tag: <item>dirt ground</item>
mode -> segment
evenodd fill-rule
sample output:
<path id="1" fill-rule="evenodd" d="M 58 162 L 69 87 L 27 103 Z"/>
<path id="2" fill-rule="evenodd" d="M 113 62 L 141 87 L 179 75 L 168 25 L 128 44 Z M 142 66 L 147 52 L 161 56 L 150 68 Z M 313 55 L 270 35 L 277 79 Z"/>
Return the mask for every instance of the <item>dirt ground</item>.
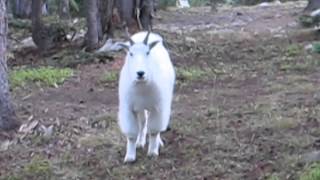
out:
<path id="1" fill-rule="evenodd" d="M 0 179 L 144 179 L 215 179 L 236 180 L 267 179 L 272 176 L 282 179 L 297 179 L 306 165 L 300 157 L 304 154 L 319 149 L 320 86 L 319 55 L 304 49 L 305 46 L 319 39 L 320 36 L 300 27 L 297 21 L 299 14 L 307 3 L 299 1 L 266 7 L 251 7 L 221 8 L 219 12 L 214 14 L 209 12 L 209 8 L 194 8 L 187 10 L 169 10 L 160 12 L 162 19 L 155 22 L 155 30 L 164 36 L 174 64 L 178 68 L 195 68 L 204 70 L 200 77 L 188 79 L 178 76 L 175 93 L 170 129 L 162 135 L 166 145 L 161 149 L 160 156 L 156 159 L 146 158 L 146 149 L 139 149 L 136 163 L 128 165 L 123 163 L 125 151 L 125 140 L 118 129 L 116 117 L 118 101 L 117 82 L 101 83 L 101 75 L 111 70 L 119 70 L 124 53 L 118 53 L 113 61 L 102 63 L 97 62 L 75 67 L 75 74 L 62 85 L 56 88 L 32 86 L 13 90 L 13 97 L 19 117 L 23 123 L 30 127 L 30 131 L 15 133 L 0 133 L 2 143 L 0 150 Z M 50 127 L 54 128 L 51 136 L 47 135 L 43 129 Z"/>

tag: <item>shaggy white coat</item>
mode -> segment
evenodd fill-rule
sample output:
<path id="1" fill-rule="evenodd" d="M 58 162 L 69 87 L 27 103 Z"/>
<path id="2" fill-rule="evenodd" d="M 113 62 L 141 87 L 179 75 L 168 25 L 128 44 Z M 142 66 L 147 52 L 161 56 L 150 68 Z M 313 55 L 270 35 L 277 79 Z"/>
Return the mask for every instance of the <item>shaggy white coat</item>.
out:
<path id="1" fill-rule="evenodd" d="M 175 72 L 168 52 L 163 43 L 163 38 L 159 35 L 151 32 L 146 46 L 143 42 L 148 32 L 140 32 L 133 35 L 131 38 L 134 42 L 134 44 L 127 47 L 128 48 L 126 58 L 120 74 L 119 85 L 119 104 L 118 121 L 121 131 L 127 138 L 127 142 L 126 153 L 124 161 L 127 162 L 132 162 L 136 160 L 136 147 L 144 147 L 146 140 L 146 134 L 149 134 L 148 156 L 159 156 L 159 149 L 163 144 L 159 133 L 167 129 L 170 119 L 172 99 L 174 89 L 175 77 Z M 144 73 L 143 79 L 139 78 L 137 74 L 139 71 Z M 155 41 L 159 41 L 154 47 L 150 49 L 150 44 Z"/>

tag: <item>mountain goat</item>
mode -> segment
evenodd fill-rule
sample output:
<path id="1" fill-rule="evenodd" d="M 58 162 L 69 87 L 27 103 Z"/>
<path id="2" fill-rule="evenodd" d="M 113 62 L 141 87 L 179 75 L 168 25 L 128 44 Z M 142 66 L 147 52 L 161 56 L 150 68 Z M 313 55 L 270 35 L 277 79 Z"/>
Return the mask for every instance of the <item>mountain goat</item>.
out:
<path id="1" fill-rule="evenodd" d="M 146 142 L 146 136 L 148 133 L 148 156 L 155 157 L 159 155 L 159 149 L 163 144 L 160 135 L 160 133 L 166 130 L 170 119 L 172 98 L 174 89 L 175 77 L 175 73 L 168 51 L 164 46 L 162 37 L 157 34 L 143 31 L 135 34 L 129 38 L 130 44 L 123 44 L 127 52 L 124 64 L 120 72 L 119 87 L 119 104 L 118 121 L 120 129 L 127 139 L 126 152 L 124 162 L 134 162 L 136 159 L 136 148 L 141 147 L 143 148 Z"/>

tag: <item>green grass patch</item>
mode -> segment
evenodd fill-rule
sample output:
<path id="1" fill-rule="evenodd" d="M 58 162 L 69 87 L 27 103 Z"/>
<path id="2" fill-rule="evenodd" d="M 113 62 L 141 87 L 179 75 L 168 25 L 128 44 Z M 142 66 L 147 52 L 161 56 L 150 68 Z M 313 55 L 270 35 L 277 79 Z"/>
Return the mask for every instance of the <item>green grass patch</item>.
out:
<path id="1" fill-rule="evenodd" d="M 54 68 L 50 67 L 40 67 L 42 68 L 27 69 L 15 70 L 9 73 L 9 79 L 12 87 L 22 87 L 28 84 L 29 83 L 39 83 L 40 85 L 53 86 L 55 87 L 62 83 L 69 77 L 73 75 L 73 71 L 72 70 L 67 68 L 63 69 Z"/>
<path id="2" fill-rule="evenodd" d="M 210 70 L 208 69 L 203 69 L 195 67 L 191 67 L 189 68 L 180 68 L 176 69 L 177 76 L 178 80 L 185 81 L 189 81 L 198 80 L 204 78 L 205 78 L 210 74 Z"/>
<path id="3" fill-rule="evenodd" d="M 29 162 L 30 163 L 25 164 L 23 168 L 17 172 L 15 172 L 7 176 L 3 177 L 0 178 L 2 180 L 15 180 L 30 179 L 35 180 L 52 179 L 54 175 L 53 167 L 51 165 L 49 161 L 49 160 L 41 158 L 42 157 L 36 156 Z"/>
<path id="4" fill-rule="evenodd" d="M 307 168 L 304 173 L 300 176 L 300 180 L 319 180 L 320 178 L 320 164 L 318 163 L 319 164 L 314 164 Z"/>
<path id="5" fill-rule="evenodd" d="M 280 178 L 279 177 L 275 175 L 272 175 L 268 177 L 267 180 L 280 180 Z"/>
<path id="6" fill-rule="evenodd" d="M 28 179 L 49 179 L 51 178 L 53 174 L 53 170 L 48 160 L 40 158 L 41 157 L 36 157 L 32 159 L 30 163 L 25 166 L 23 170 L 23 175 L 24 173 L 27 177 L 31 177 Z"/>
<path id="7" fill-rule="evenodd" d="M 114 70 L 110 71 L 109 71 L 105 73 L 104 73 L 100 79 L 100 82 L 103 83 L 109 83 L 116 82 L 118 80 L 119 72 Z"/>

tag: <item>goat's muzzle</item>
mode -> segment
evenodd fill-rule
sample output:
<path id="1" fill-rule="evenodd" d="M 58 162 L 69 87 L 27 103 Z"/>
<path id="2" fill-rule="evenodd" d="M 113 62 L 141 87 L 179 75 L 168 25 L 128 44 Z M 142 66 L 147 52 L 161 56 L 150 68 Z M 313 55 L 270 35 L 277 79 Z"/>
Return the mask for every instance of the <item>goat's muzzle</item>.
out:
<path id="1" fill-rule="evenodd" d="M 145 76 L 145 72 L 143 71 L 138 71 L 137 74 L 137 79 L 140 80 L 144 80 L 145 78 L 144 74 Z"/>

